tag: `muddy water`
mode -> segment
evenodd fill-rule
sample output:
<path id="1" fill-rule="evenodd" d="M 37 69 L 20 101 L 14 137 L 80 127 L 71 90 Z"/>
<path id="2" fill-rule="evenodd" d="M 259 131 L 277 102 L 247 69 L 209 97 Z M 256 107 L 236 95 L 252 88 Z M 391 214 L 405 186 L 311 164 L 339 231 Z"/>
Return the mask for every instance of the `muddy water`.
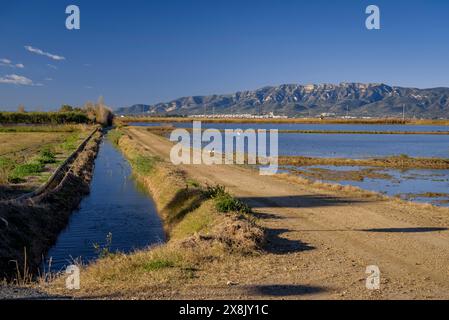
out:
<path id="1" fill-rule="evenodd" d="M 377 192 L 415 202 L 426 203 L 430 203 L 439 206 L 449 207 L 449 170 L 417 169 L 405 170 L 401 170 L 382 168 L 371 168 L 373 173 L 379 173 L 379 176 L 373 175 L 354 180 L 342 178 L 342 180 L 337 181 L 326 178 L 326 172 L 322 176 L 312 179 L 333 183 L 338 183 L 344 185 L 350 185 L 359 187 L 363 189 Z M 318 166 L 298 167 L 288 166 L 281 169 L 281 172 L 290 172 L 293 174 L 298 174 L 293 170 L 298 169 L 304 171 L 313 171 L 314 169 L 329 170 L 332 172 L 360 172 L 367 167 L 349 166 Z"/>
<path id="2" fill-rule="evenodd" d="M 94 247 L 94 243 L 107 248 L 111 252 L 128 252 L 150 246 L 165 240 L 162 223 L 157 213 L 155 205 L 150 196 L 143 191 L 132 177 L 130 165 L 122 155 L 106 138 L 102 143 L 96 160 L 90 194 L 83 199 L 78 210 L 72 214 L 70 221 L 66 229 L 60 234 L 56 244 L 50 250 L 43 264 L 48 270 L 48 259 L 52 259 L 52 271 L 58 271 L 72 263 L 74 259 L 79 259 L 85 264 L 99 257 L 98 251 Z M 108 246 L 107 237 L 110 232 L 112 240 Z"/>

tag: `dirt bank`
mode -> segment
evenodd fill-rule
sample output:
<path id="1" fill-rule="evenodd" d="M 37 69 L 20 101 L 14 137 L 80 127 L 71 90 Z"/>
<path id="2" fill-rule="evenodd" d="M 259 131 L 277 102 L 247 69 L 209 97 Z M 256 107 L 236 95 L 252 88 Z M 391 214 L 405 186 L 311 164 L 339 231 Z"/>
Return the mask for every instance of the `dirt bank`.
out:
<path id="1" fill-rule="evenodd" d="M 101 132 L 96 132 L 70 166 L 70 170 L 61 177 L 54 186 L 50 184 L 48 188 L 44 188 L 42 192 L 37 193 L 28 198 L 18 201 L 0 202 L 0 279 L 4 277 L 21 281 L 35 273 L 43 256 L 50 246 L 54 244 L 60 232 L 67 224 L 70 214 L 79 204 L 83 196 L 89 192 L 89 186 L 93 170 L 94 162 L 101 138 Z M 20 275 L 15 269 L 19 265 Z"/>

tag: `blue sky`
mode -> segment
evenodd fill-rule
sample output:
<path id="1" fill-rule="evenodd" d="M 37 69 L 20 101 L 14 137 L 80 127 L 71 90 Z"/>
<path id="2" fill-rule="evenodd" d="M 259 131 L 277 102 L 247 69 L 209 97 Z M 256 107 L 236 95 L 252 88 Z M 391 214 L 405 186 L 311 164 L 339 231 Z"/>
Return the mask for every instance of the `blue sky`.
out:
<path id="1" fill-rule="evenodd" d="M 449 86 L 449 1 L 361 0 L 311 1 L 289 0 L 182 0 L 139 1 L 73 0 L 5 1 L 0 2 L 0 110 L 15 110 L 19 104 L 24 104 L 28 110 L 37 109 L 47 110 L 57 108 L 64 103 L 79 105 L 103 95 L 107 103 L 114 107 L 128 106 L 137 103 L 151 104 L 184 96 L 231 92 L 287 83 L 382 82 L 393 85 L 420 87 Z M 365 27 L 365 8 L 370 4 L 377 4 L 381 10 L 381 31 L 368 31 Z M 65 28 L 65 7 L 71 4 L 78 5 L 81 11 L 81 31 L 70 31 Z M 41 54 L 27 50 L 25 46 L 42 50 Z"/>

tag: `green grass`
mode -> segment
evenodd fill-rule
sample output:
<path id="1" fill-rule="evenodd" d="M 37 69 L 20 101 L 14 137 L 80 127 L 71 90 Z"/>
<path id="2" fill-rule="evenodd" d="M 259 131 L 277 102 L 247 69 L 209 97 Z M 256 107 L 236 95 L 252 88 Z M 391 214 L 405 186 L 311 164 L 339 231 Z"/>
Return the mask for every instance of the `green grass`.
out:
<path id="1" fill-rule="evenodd" d="M 113 129 L 108 132 L 107 137 L 113 144 L 117 146 L 121 137 L 123 136 L 123 132 L 117 129 Z"/>
<path id="2" fill-rule="evenodd" d="M 54 153 L 48 148 L 43 148 L 40 152 L 38 157 L 33 159 L 29 162 L 22 164 L 16 164 L 11 160 L 4 158 L 0 160 L 0 175 L 4 176 L 7 175 L 7 181 L 11 183 L 20 183 L 24 181 L 26 177 L 40 175 L 43 171 L 45 169 L 45 165 L 48 164 L 56 163 L 56 158 Z"/>
<path id="3" fill-rule="evenodd" d="M 66 151 L 73 151 L 78 147 L 79 143 L 79 134 L 77 133 L 69 136 L 61 145 L 62 149 L 63 149 Z"/>
<path id="4" fill-rule="evenodd" d="M 187 179 L 186 184 L 187 182 L 187 185 L 195 188 L 199 188 L 201 187 L 200 183 L 192 179 Z"/>
<path id="5" fill-rule="evenodd" d="M 130 160 L 132 166 L 137 173 L 145 175 L 151 173 L 154 169 L 157 159 L 154 157 L 138 155 Z"/>
<path id="6" fill-rule="evenodd" d="M 219 218 L 218 214 L 215 213 L 213 200 L 209 200 L 198 208 L 191 212 L 185 215 L 183 219 L 176 224 L 170 231 L 170 239 L 182 239 L 191 236 L 195 234 L 200 233 L 206 234 L 210 232 L 213 225 L 217 218 Z"/>
<path id="7" fill-rule="evenodd" d="M 11 172 L 8 177 L 8 181 L 12 183 L 19 183 L 24 181 L 24 178 L 32 175 L 36 175 L 42 172 L 44 168 L 44 164 L 37 162 L 31 162 L 33 163 L 28 163 L 19 165 L 14 168 Z"/>
<path id="8" fill-rule="evenodd" d="M 164 258 L 157 258 L 148 262 L 143 265 L 143 269 L 146 271 L 155 271 L 167 268 L 171 268 L 175 266 L 175 263 L 171 260 Z"/>
<path id="9" fill-rule="evenodd" d="M 44 164 L 49 164 L 56 163 L 56 157 L 54 153 L 48 148 L 44 148 L 44 149 L 40 151 L 40 154 L 38 159 L 37 160 L 39 163 Z"/>
<path id="10" fill-rule="evenodd" d="M 21 157 L 16 156 L 12 157 L 6 156 L 0 157 L 0 184 L 7 184 L 9 183 L 14 184 L 25 182 L 27 177 L 35 176 L 38 179 L 33 182 L 45 183 L 50 175 L 43 171 L 45 171 L 47 165 L 52 165 L 48 168 L 51 169 L 63 162 L 57 159 L 56 152 L 57 151 L 63 155 L 67 155 L 74 151 L 79 146 L 80 132 L 70 134 L 62 143 L 58 142 L 49 145 L 41 146 L 37 153 L 34 153 L 27 156 Z"/>

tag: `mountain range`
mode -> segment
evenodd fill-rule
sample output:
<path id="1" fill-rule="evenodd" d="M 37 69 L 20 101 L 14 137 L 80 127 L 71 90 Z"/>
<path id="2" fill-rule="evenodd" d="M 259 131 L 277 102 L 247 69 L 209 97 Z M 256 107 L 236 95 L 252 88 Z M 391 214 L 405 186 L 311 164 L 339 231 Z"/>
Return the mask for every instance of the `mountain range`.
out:
<path id="1" fill-rule="evenodd" d="M 165 103 L 160 103 L 153 105 L 139 104 L 119 109 L 115 112 L 120 115 L 178 115 L 213 114 L 265 114 L 272 112 L 277 115 L 284 115 L 293 117 L 317 116 L 324 114 L 339 116 L 368 117 L 402 117 L 404 111 L 407 118 L 442 118 L 447 119 L 449 115 L 449 88 L 439 88 L 423 89 L 392 86 L 384 84 L 342 83 L 337 85 L 331 84 L 307 85 L 289 84 L 277 86 L 271 86 L 252 91 L 243 91 L 232 94 L 184 97 Z"/>

